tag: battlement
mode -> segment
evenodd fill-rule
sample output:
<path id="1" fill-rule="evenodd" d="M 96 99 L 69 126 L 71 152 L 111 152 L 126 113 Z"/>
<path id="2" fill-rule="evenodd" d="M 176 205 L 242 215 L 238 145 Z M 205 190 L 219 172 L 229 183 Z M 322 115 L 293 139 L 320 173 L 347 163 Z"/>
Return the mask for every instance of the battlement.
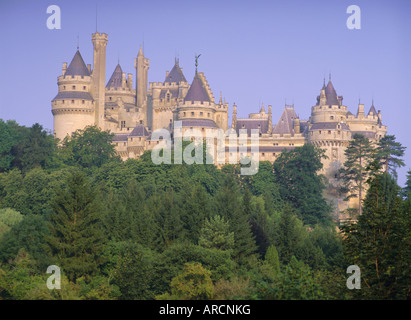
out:
<path id="1" fill-rule="evenodd" d="M 93 33 L 92 36 L 92 40 L 103 40 L 108 41 L 108 34 L 104 33 L 100 33 L 96 31 L 96 33 Z"/>
<path id="2" fill-rule="evenodd" d="M 58 84 L 59 84 L 64 82 L 70 84 L 70 83 L 79 82 L 81 83 L 86 82 L 91 82 L 91 76 L 70 75 L 69 75 L 61 75 L 57 77 Z"/>

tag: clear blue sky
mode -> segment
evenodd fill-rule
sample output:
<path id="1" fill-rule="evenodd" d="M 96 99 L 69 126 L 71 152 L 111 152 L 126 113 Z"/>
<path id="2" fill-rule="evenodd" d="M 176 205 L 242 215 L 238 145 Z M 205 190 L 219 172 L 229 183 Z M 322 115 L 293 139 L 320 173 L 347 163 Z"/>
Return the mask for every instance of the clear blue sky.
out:
<path id="1" fill-rule="evenodd" d="M 373 98 L 376 109 L 381 109 L 383 122 L 404 146 L 408 147 L 405 158 L 406 167 L 399 171 L 399 184 L 404 184 L 406 171 L 411 167 L 411 137 L 410 133 L 411 107 L 411 0 L 376 1 L 372 0 L 330 0 L 246 1 L 242 0 L 172 1 L 92 1 L 30 0 L 10 1 L 0 0 L 0 33 L 1 39 L 0 62 L 0 119 L 15 119 L 19 124 L 30 126 L 36 122 L 51 130 L 53 125 L 50 102 L 57 93 L 57 77 L 61 74 L 62 62 L 70 62 L 76 50 L 78 34 L 81 53 L 86 63 L 92 64 L 92 50 L 91 35 L 96 29 L 96 3 L 98 8 L 98 31 L 110 35 L 107 50 L 107 81 L 119 59 L 124 72 L 132 73 L 135 81 L 134 61 L 140 45 L 144 43 L 144 53 L 150 60 L 149 81 L 163 81 L 167 70 L 171 69 L 177 55 L 186 77 L 190 83 L 194 75 L 194 55 L 201 53 L 198 70 L 204 72 L 217 100 L 221 91 L 229 105 L 231 114 L 233 102 L 237 104 L 240 118 L 259 110 L 259 103 L 273 106 L 273 123 L 278 120 L 285 104 L 294 102 L 295 109 L 302 119 L 307 119 L 325 78 L 331 73 L 334 86 L 351 112 L 355 113 L 360 98 L 367 112 Z M 47 7 L 54 4 L 61 8 L 62 24 L 60 30 L 50 30 L 46 27 Z M 347 7 L 354 4 L 361 8 L 361 30 L 350 30 L 346 27 Z"/>

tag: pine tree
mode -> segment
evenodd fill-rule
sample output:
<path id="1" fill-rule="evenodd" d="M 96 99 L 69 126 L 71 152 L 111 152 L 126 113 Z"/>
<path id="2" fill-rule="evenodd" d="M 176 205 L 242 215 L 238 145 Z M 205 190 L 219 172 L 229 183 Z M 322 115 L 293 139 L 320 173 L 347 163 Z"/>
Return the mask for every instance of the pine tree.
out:
<path id="1" fill-rule="evenodd" d="M 290 205 L 286 205 L 280 217 L 276 232 L 275 239 L 275 245 L 278 251 L 280 259 L 282 263 L 288 263 L 293 255 L 294 255 L 297 249 L 302 242 L 303 238 L 303 232 L 302 223 L 303 222 L 299 221 Z"/>
<path id="2" fill-rule="evenodd" d="M 390 172 L 396 179 L 397 177 L 396 168 L 404 166 L 404 162 L 401 158 L 404 154 L 406 147 L 403 147 L 400 142 L 395 141 L 395 135 L 387 135 L 379 140 L 377 147 L 376 159 L 385 170 L 386 172 Z"/>
<path id="3" fill-rule="evenodd" d="M 355 134 L 345 151 L 346 161 L 343 168 L 340 169 L 340 177 L 342 180 L 343 187 L 341 189 L 343 193 L 348 193 L 347 199 L 354 197 L 358 197 L 359 215 L 362 213 L 362 199 L 364 191 L 366 187 L 366 182 L 370 173 L 367 170 L 368 165 L 373 161 L 373 149 L 369 139 L 364 136 L 359 134 Z"/>
<path id="4" fill-rule="evenodd" d="M 350 263 L 358 265 L 361 270 L 361 279 L 364 284 L 361 289 L 360 295 L 373 299 L 406 299 L 410 294 L 409 287 L 411 270 L 409 263 L 411 258 L 410 241 L 411 218 L 410 212 L 404 211 L 399 194 L 400 189 L 394 178 L 386 173 L 384 173 L 375 177 L 371 183 L 364 202 L 364 210 L 357 223 L 348 224 L 342 227 L 344 234 L 343 242 L 346 256 Z"/>
<path id="5" fill-rule="evenodd" d="M 250 219 L 251 205 L 250 200 L 251 202 L 250 194 L 246 193 L 241 201 L 237 185 L 231 176 L 227 176 L 221 191 L 218 195 L 216 201 L 217 213 L 226 219 L 228 219 L 230 223 L 230 232 L 234 232 L 234 248 L 233 255 L 235 260 L 241 264 L 246 264 L 247 259 L 255 253 L 257 248 L 255 242 L 255 240 L 251 231 Z"/>
<path id="6" fill-rule="evenodd" d="M 75 281 L 82 276 L 86 279 L 95 274 L 103 260 L 101 253 L 104 251 L 105 239 L 101 228 L 101 224 L 99 216 L 101 210 L 99 206 L 101 201 L 97 198 L 97 192 L 92 189 L 86 179 L 85 175 L 81 172 L 74 172 L 68 178 L 66 188 L 58 190 L 51 204 L 52 212 L 49 216 L 50 223 L 49 224 L 50 236 L 45 237 L 63 273 L 67 276 L 70 281 Z"/>
<path id="7" fill-rule="evenodd" d="M 275 246 L 272 245 L 268 247 L 265 257 L 265 262 L 270 265 L 271 268 L 273 273 L 275 276 L 279 274 L 280 272 L 280 264 L 278 252 Z"/>

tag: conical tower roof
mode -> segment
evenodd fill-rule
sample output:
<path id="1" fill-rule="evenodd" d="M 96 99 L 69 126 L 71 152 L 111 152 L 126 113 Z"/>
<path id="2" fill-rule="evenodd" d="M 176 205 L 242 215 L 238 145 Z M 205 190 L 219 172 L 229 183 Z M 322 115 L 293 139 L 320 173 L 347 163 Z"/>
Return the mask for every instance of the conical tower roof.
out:
<path id="1" fill-rule="evenodd" d="M 335 90 L 331 81 L 331 79 L 330 79 L 325 89 L 325 92 L 327 105 L 340 105 L 337 95 L 336 90 Z"/>
<path id="2" fill-rule="evenodd" d="M 90 76 L 90 73 L 79 51 L 78 49 L 74 56 L 66 71 L 65 75 L 69 75 L 73 76 L 75 75 L 86 76 Z"/>
<path id="3" fill-rule="evenodd" d="M 164 82 L 175 82 L 177 83 L 181 82 L 185 82 L 187 81 L 180 67 L 179 66 L 179 62 L 176 58 L 175 64 L 169 73 L 166 77 Z"/>
<path id="4" fill-rule="evenodd" d="M 372 104 L 368 112 L 368 116 L 371 112 L 375 114 L 373 115 L 377 115 L 378 114 L 374 106 L 373 101 Z"/>
<path id="5" fill-rule="evenodd" d="M 106 86 L 108 88 L 120 88 L 122 83 L 122 76 L 123 72 L 121 67 L 118 63 L 115 69 Z"/>
<path id="6" fill-rule="evenodd" d="M 197 73 L 196 73 L 192 83 L 185 97 L 184 101 L 199 101 L 203 102 L 205 101 L 210 102 L 210 100 L 202 81 L 201 80 Z"/>

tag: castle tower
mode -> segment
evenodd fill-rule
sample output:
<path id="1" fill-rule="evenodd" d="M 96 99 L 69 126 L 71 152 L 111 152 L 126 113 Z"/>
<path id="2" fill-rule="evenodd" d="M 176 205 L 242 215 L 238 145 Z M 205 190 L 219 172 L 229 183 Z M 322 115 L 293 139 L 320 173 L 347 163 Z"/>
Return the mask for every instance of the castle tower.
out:
<path id="1" fill-rule="evenodd" d="M 136 104 L 137 106 L 145 116 L 142 124 L 147 125 L 147 85 L 148 75 L 149 63 L 149 59 L 145 58 L 143 52 L 141 45 L 140 48 L 136 60 L 135 58 L 136 78 Z"/>
<path id="2" fill-rule="evenodd" d="M 172 124 L 173 118 L 173 112 L 176 108 L 178 104 L 183 103 L 185 95 L 187 94 L 189 88 L 189 84 L 184 76 L 183 71 L 179 64 L 179 60 L 175 59 L 174 65 L 170 72 L 166 71 L 166 76 L 163 82 L 151 82 L 149 85 L 147 116 L 151 116 L 152 121 L 148 121 L 148 126 L 154 130 L 161 128 L 167 128 Z"/>
<path id="3" fill-rule="evenodd" d="M 105 128 L 110 130 L 113 132 L 119 132 L 133 128 L 143 120 L 143 115 L 136 106 L 135 101 L 135 90 L 133 87 L 132 78 L 132 74 L 123 72 L 119 62 L 112 75 L 107 83 L 105 93 L 106 97 L 105 108 L 105 114 L 106 118 L 105 123 Z"/>
<path id="4" fill-rule="evenodd" d="M 68 67 L 66 62 L 63 62 L 62 75 L 58 77 L 58 93 L 52 101 L 52 111 L 54 123 L 54 135 L 61 140 L 70 135 L 78 129 L 82 129 L 89 125 L 94 125 L 94 115 L 95 101 L 91 94 L 93 84 L 90 72 L 90 65 L 86 66 L 78 49 Z"/>
<path id="5" fill-rule="evenodd" d="M 92 81 L 93 79 L 92 93 L 95 100 L 95 125 L 100 128 L 104 130 L 104 121 L 105 99 L 105 80 L 106 58 L 106 48 L 108 40 L 108 35 L 104 33 L 97 33 L 92 34 L 93 52 L 93 62 Z"/>

